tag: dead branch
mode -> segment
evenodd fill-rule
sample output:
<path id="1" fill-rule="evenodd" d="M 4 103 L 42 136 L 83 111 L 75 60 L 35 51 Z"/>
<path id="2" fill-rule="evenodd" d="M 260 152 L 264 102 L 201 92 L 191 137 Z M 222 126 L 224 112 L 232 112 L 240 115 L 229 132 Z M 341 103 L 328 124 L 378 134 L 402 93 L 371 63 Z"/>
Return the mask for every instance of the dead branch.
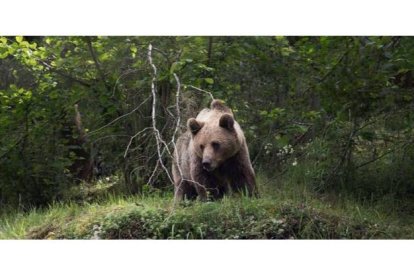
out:
<path id="1" fill-rule="evenodd" d="M 174 183 L 171 176 L 162 159 L 163 153 L 161 149 L 162 145 L 164 145 L 164 150 L 166 150 L 170 155 L 171 157 L 171 154 L 166 143 L 165 142 L 161 137 L 160 133 L 156 125 L 156 103 L 157 98 L 156 95 L 155 86 L 157 74 L 157 69 L 153 62 L 152 57 L 152 46 L 153 45 L 149 44 L 148 49 L 148 60 L 153 70 L 153 77 L 151 83 L 151 92 L 153 100 L 152 105 L 152 111 L 151 115 L 152 119 L 152 124 L 153 132 L 155 137 L 157 148 L 158 158 L 158 162 L 161 166 L 167 175 L 172 184 L 173 183 Z"/>
<path id="2" fill-rule="evenodd" d="M 63 71 L 53 67 L 53 66 L 46 62 L 38 58 L 35 59 L 51 71 L 65 78 L 69 79 L 82 85 L 86 87 L 90 88 L 92 85 L 85 81 L 75 77 Z"/>
<path id="3" fill-rule="evenodd" d="M 177 84 L 176 101 L 176 106 L 177 118 L 176 127 L 173 134 L 172 138 L 172 142 L 174 143 L 176 135 L 180 126 L 181 119 L 179 103 L 180 99 L 180 95 L 181 85 L 180 81 L 177 75 L 175 73 L 173 74 Z"/>
<path id="4" fill-rule="evenodd" d="M 87 134 L 87 136 L 90 136 L 96 133 L 109 126 L 123 118 L 132 114 L 136 111 L 151 98 L 149 97 L 148 97 L 140 104 L 132 110 L 129 112 L 125 114 L 118 117 L 112 121 L 105 125 L 101 127 L 96 130 L 92 131 Z"/>
<path id="5" fill-rule="evenodd" d="M 208 91 L 201 89 L 192 85 L 189 85 L 188 87 L 200 92 L 202 92 L 208 94 L 210 96 L 211 100 L 214 100 L 214 97 L 212 93 Z"/>
<path id="6" fill-rule="evenodd" d="M 168 145 L 171 144 L 176 152 L 177 150 L 176 144 L 175 142 L 176 136 L 180 127 L 181 120 L 180 105 L 181 85 L 180 81 L 178 77 L 175 73 L 173 75 L 177 83 L 176 98 L 175 106 L 176 110 L 176 122 L 175 126 L 170 143 L 167 144 L 162 138 L 158 129 L 156 126 L 156 99 L 155 86 L 157 73 L 157 69 L 153 62 L 152 57 L 152 45 L 150 44 L 148 48 L 148 59 L 151 66 L 153 70 L 153 76 L 151 84 L 151 91 L 153 99 L 152 110 L 152 126 L 157 146 L 158 161 L 149 179 L 148 183 L 151 183 L 153 178 L 158 170 L 159 166 L 164 170 L 173 185 L 174 182 L 167 168 L 166 168 L 162 159 L 162 158 L 166 152 L 168 155 L 176 165 L 179 172 L 181 181 L 176 188 L 176 192 L 178 192 L 181 186 L 184 181 L 188 181 L 193 183 L 196 185 L 200 185 L 205 188 L 204 186 L 197 182 L 193 181 L 189 179 L 184 179 L 178 155 L 174 159 L 173 155 L 169 149 Z M 195 89 L 209 94 L 212 99 L 215 99 L 210 92 L 199 89 L 200 88 L 192 87 Z M 174 206 L 176 203 L 176 196 L 174 196 Z"/>
<path id="7" fill-rule="evenodd" d="M 126 156 L 130 147 L 131 144 L 134 139 L 146 131 L 152 128 L 148 127 L 146 128 L 145 128 L 137 133 L 131 137 L 126 149 L 124 153 L 124 158 L 126 158 Z"/>
<path id="8" fill-rule="evenodd" d="M 115 94 L 116 88 L 118 86 L 118 82 L 124 77 L 132 73 L 135 73 L 141 70 L 135 69 L 129 69 L 124 72 L 116 79 L 115 84 L 112 90 L 112 98 Z"/>
<path id="9" fill-rule="evenodd" d="M 180 185 L 185 181 L 188 181 L 197 185 L 203 185 L 189 179 L 185 179 L 183 176 L 181 165 L 178 159 L 178 154 L 175 159 L 170 147 L 176 151 L 177 151 L 176 138 L 179 133 L 181 122 L 180 102 L 181 96 L 181 83 L 179 77 L 174 73 L 173 75 L 175 79 L 177 86 L 175 97 L 175 114 L 167 110 L 170 115 L 175 118 L 175 126 L 169 143 L 162 138 L 161 133 L 157 126 L 157 100 L 156 85 L 158 72 L 153 60 L 152 54 L 153 50 L 157 50 L 150 44 L 148 46 L 147 58 L 152 71 L 151 90 L 151 94 L 145 101 L 128 113 L 117 118 L 108 124 L 100 128 L 89 134 L 90 135 L 95 133 L 123 118 L 139 109 L 140 106 L 152 96 L 151 121 L 151 126 L 139 131 L 133 137 L 132 135 L 124 153 L 124 158 L 127 155 L 133 140 L 142 135 L 148 130 L 152 130 L 156 146 L 156 152 L 154 155 L 157 159 L 156 164 L 149 178 L 147 183 L 152 183 L 153 179 L 157 174 L 161 168 L 166 174 L 171 183 L 174 183 L 172 177 L 163 160 L 163 157 L 168 156 L 177 167 L 180 175 L 181 181 L 176 189 L 176 193 L 180 189 Z M 193 86 L 190 87 L 200 92 L 207 93 L 214 100 L 212 93 Z M 176 197 L 174 197 L 174 206 L 176 202 Z"/>
<path id="10" fill-rule="evenodd" d="M 396 146 L 392 149 L 390 149 L 386 151 L 380 155 L 372 159 L 355 166 L 356 169 L 358 169 L 365 166 L 375 162 L 390 154 L 395 152 L 400 149 L 404 148 L 409 145 L 413 143 L 413 141 L 412 139 L 405 143 L 401 146 L 400 147 Z"/>
<path id="11" fill-rule="evenodd" d="M 180 127 L 181 116 L 180 111 L 179 103 L 181 86 L 181 85 L 180 81 L 178 77 L 175 73 L 173 74 L 177 84 L 176 101 L 176 109 L 177 115 L 176 113 L 177 119 L 176 126 L 173 134 L 171 142 L 172 142 L 174 149 L 175 152 L 177 152 L 177 149 L 175 141 L 175 137 Z M 182 184 L 184 180 L 183 179 L 183 174 L 181 168 L 181 166 L 179 160 L 179 155 L 175 153 L 176 157 L 177 158 L 172 161 L 175 162 L 180 175 L 180 180 L 181 178 L 180 184 L 175 189 L 174 202 L 174 206 L 176 203 L 176 195 L 181 187 Z"/>

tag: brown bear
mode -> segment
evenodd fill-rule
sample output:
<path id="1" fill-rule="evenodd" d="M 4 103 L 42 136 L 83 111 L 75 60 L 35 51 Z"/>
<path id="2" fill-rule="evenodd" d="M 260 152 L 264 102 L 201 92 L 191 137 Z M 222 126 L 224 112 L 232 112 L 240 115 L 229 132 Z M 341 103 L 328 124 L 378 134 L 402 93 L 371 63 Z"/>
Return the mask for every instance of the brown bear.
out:
<path id="1" fill-rule="evenodd" d="M 235 192 L 244 192 L 251 196 L 256 196 L 257 192 L 255 180 L 255 174 L 250 159 L 248 149 L 244 135 L 240 126 L 235 120 L 232 110 L 226 106 L 219 100 L 213 100 L 210 107 L 202 110 L 196 118 L 192 118 L 188 120 L 187 125 L 188 130 L 178 138 L 174 155 L 174 159 L 172 170 L 175 187 L 175 196 L 177 200 L 185 199 L 194 199 L 198 196 L 200 200 L 217 199 L 228 193 Z"/>

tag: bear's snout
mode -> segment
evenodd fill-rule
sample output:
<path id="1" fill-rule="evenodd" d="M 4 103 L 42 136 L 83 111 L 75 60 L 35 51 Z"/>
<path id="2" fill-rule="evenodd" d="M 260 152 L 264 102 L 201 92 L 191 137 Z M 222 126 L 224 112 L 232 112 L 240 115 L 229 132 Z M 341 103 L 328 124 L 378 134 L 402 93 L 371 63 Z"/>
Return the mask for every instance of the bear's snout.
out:
<path id="1" fill-rule="evenodd" d="M 206 158 L 202 160 L 202 165 L 204 170 L 209 171 L 209 172 L 213 170 L 212 164 L 211 163 L 211 159 Z"/>

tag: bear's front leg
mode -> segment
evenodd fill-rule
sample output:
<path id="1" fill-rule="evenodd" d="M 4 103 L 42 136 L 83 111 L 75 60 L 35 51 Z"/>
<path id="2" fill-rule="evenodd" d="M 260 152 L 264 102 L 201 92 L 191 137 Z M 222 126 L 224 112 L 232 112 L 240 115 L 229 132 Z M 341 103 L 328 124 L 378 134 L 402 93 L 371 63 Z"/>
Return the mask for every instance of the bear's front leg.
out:
<path id="1" fill-rule="evenodd" d="M 194 166 L 191 171 L 191 175 L 193 183 L 192 184 L 195 188 L 197 192 L 198 196 L 201 201 L 206 201 L 208 198 L 208 192 L 209 182 L 209 178 L 205 171 L 200 167 L 202 166 Z"/>
<path id="2" fill-rule="evenodd" d="M 195 198 L 196 196 L 195 194 L 196 192 L 193 185 L 188 181 L 186 179 L 175 184 L 175 198 L 177 201 L 181 201 L 185 199 L 187 200 L 191 200 Z"/>
<path id="3" fill-rule="evenodd" d="M 246 168 L 241 175 L 242 175 L 241 183 L 245 183 L 247 190 L 248 196 L 250 197 L 255 196 L 253 197 L 258 197 L 258 193 L 256 185 L 255 176 L 254 172 L 250 168 Z"/>
<path id="4" fill-rule="evenodd" d="M 239 164 L 238 168 L 239 168 L 238 172 L 234 174 L 233 184 L 232 186 L 236 188 L 238 190 L 243 193 L 248 193 L 246 194 L 250 197 L 258 197 L 258 193 L 255 179 L 255 175 L 254 170 L 250 167 L 252 166 L 247 166 L 243 164 Z"/>
<path id="5" fill-rule="evenodd" d="M 213 199 L 218 199 L 220 196 L 220 190 L 218 186 L 219 181 L 212 173 L 207 171 L 203 169 L 201 164 L 201 160 L 195 159 L 192 164 L 191 171 L 191 176 L 193 183 L 192 183 L 196 190 L 201 201 L 205 201 L 210 198 Z"/>

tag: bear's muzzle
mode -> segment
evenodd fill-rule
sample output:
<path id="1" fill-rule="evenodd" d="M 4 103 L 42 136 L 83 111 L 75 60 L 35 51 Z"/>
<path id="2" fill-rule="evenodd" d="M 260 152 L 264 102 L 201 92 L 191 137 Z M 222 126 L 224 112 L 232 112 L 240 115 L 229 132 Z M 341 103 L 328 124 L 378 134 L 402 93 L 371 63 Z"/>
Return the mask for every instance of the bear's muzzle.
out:
<path id="1" fill-rule="evenodd" d="M 213 168 L 211 162 L 212 164 L 211 159 L 207 158 L 206 158 L 202 160 L 202 165 L 203 169 L 209 172 L 211 172 L 211 171 L 215 169 Z"/>

